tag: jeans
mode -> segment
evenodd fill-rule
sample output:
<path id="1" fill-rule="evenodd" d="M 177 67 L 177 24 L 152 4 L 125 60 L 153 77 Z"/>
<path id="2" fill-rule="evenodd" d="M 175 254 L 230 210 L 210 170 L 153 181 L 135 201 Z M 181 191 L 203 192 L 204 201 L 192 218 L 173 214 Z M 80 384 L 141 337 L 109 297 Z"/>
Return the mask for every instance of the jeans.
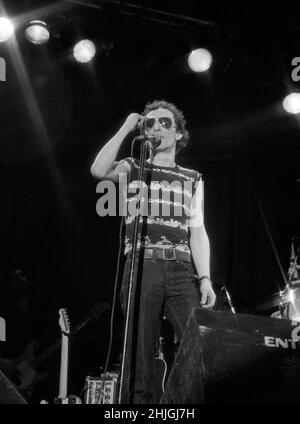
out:
<path id="1" fill-rule="evenodd" d="M 166 317 L 172 325 L 177 336 L 180 340 L 189 316 L 193 308 L 200 306 L 200 298 L 198 290 L 195 283 L 193 267 L 190 262 L 178 261 L 174 260 L 170 261 L 158 259 L 143 259 L 142 274 L 142 278 L 137 280 L 140 285 L 140 304 L 138 314 L 138 322 L 134 366 L 134 381 L 132 385 L 131 402 L 135 404 L 146 403 L 158 403 L 160 399 L 155 399 L 154 374 L 154 364 L 158 335 L 159 321 L 164 311 Z M 130 265 L 130 259 L 127 259 L 125 267 L 122 285 L 120 295 L 121 307 L 125 315 L 129 279 Z"/>

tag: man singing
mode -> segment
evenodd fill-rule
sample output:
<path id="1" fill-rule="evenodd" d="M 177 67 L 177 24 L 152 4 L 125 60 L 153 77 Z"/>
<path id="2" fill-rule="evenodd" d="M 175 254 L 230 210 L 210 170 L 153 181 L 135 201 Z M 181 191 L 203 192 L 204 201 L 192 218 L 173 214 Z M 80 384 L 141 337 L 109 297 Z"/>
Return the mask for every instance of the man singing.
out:
<path id="1" fill-rule="evenodd" d="M 137 186 L 137 180 L 139 168 L 139 161 L 130 157 L 116 163 L 117 156 L 122 143 L 130 133 L 138 128 L 142 128 L 149 141 L 149 157 L 146 163 L 145 183 L 148 187 L 146 199 L 148 215 L 140 218 L 145 224 L 138 243 L 142 272 L 139 280 L 140 292 L 136 355 L 133 390 L 131 394 L 131 400 L 134 404 L 145 403 L 157 403 L 160 399 L 155 399 L 154 376 L 154 360 L 157 343 L 157 330 L 162 311 L 171 323 L 177 336 L 180 340 L 192 309 L 200 305 L 206 309 L 212 308 L 216 298 L 210 278 L 210 251 L 209 240 L 205 229 L 203 215 L 203 183 L 198 172 L 179 166 L 176 162 L 176 153 L 187 144 L 189 135 L 185 127 L 185 119 L 181 111 L 174 105 L 163 100 L 147 103 L 143 115 L 131 113 L 116 134 L 106 143 L 97 156 L 91 168 L 92 175 L 100 179 L 108 179 L 118 182 L 121 174 L 127 174 L 129 179 L 129 187 L 127 199 L 128 209 L 137 196 L 133 189 Z M 126 311 L 126 304 L 132 246 L 132 239 L 134 223 L 134 216 L 128 212 L 126 218 L 125 253 L 127 257 L 120 296 L 123 311 Z M 199 278 L 195 279 L 195 269 Z"/>

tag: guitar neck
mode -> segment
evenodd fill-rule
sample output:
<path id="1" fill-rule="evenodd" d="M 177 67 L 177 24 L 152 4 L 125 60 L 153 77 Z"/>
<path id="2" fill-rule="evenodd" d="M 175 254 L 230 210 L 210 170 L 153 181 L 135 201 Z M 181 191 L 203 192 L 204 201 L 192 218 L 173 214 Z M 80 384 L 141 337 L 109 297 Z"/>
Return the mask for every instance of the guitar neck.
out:
<path id="1" fill-rule="evenodd" d="M 68 358 L 69 350 L 68 352 L 69 346 L 69 339 L 67 335 L 63 334 L 62 335 L 61 357 L 60 372 L 59 393 L 58 397 L 61 398 L 66 398 L 67 396 L 68 371 Z"/>
<path id="2" fill-rule="evenodd" d="M 99 304 L 98 309 L 97 315 L 94 314 L 96 313 L 90 313 L 80 321 L 71 329 L 69 337 L 69 343 L 71 343 L 73 339 L 74 336 L 83 328 L 94 318 L 99 318 L 102 313 L 106 310 L 110 308 L 108 303 Z M 37 368 L 40 364 L 41 364 L 46 360 L 60 348 L 61 344 L 61 338 L 58 338 L 49 348 L 35 359 L 34 363 Z"/>
<path id="3" fill-rule="evenodd" d="M 38 357 L 35 361 L 35 364 L 37 367 L 54 354 L 61 346 L 62 341 L 59 337 L 47 350 L 40 355 Z M 73 336 L 79 331 L 90 321 L 92 317 L 89 315 L 86 317 L 77 324 L 71 331 L 69 337 L 69 343 L 73 342 L 72 341 L 72 336 Z"/>

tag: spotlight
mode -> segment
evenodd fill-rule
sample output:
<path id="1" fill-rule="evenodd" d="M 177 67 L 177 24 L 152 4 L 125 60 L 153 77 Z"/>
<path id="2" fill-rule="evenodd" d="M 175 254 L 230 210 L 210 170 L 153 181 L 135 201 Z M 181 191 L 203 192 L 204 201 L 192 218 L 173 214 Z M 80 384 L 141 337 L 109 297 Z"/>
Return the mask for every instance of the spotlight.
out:
<path id="1" fill-rule="evenodd" d="M 189 67 L 195 72 L 203 72 L 209 69 L 211 65 L 212 61 L 212 56 L 211 54 L 208 50 L 201 48 L 194 50 L 189 54 L 188 61 Z"/>
<path id="2" fill-rule="evenodd" d="M 0 42 L 4 42 L 9 40 L 13 34 L 14 32 L 14 28 L 10 20 L 4 17 L 0 17 Z"/>
<path id="3" fill-rule="evenodd" d="M 80 41 L 75 45 L 73 50 L 73 54 L 76 60 L 77 61 L 81 63 L 86 63 L 88 62 L 95 56 L 96 50 L 95 44 L 91 41 L 87 39 L 85 39 Z"/>
<path id="4" fill-rule="evenodd" d="M 285 97 L 282 103 L 283 107 L 287 113 L 295 114 L 300 113 L 300 93 L 299 93 L 293 92 L 295 93 L 291 93 Z"/>
<path id="5" fill-rule="evenodd" d="M 34 44 L 42 44 L 46 43 L 49 39 L 50 38 L 50 34 L 46 23 L 42 21 L 38 20 L 34 20 L 30 22 L 25 30 L 25 36 L 27 40 Z"/>

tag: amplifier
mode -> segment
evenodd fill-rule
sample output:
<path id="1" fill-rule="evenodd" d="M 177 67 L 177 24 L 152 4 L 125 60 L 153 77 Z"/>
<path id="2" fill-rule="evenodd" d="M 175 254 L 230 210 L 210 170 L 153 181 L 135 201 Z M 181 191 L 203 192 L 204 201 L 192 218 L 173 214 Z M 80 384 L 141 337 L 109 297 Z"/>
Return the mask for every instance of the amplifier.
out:
<path id="1" fill-rule="evenodd" d="M 85 379 L 85 389 L 84 404 L 116 404 L 117 399 L 118 381 L 118 372 L 106 372 L 108 373 L 103 373 L 98 377 L 87 376 Z"/>
<path id="2" fill-rule="evenodd" d="M 55 398 L 54 403 L 55 404 L 82 404 L 82 402 L 80 398 L 78 396 L 74 395 L 69 395 L 65 398 L 58 398 L 60 397 Z M 44 401 L 40 402 L 44 404 L 46 402 Z"/>

